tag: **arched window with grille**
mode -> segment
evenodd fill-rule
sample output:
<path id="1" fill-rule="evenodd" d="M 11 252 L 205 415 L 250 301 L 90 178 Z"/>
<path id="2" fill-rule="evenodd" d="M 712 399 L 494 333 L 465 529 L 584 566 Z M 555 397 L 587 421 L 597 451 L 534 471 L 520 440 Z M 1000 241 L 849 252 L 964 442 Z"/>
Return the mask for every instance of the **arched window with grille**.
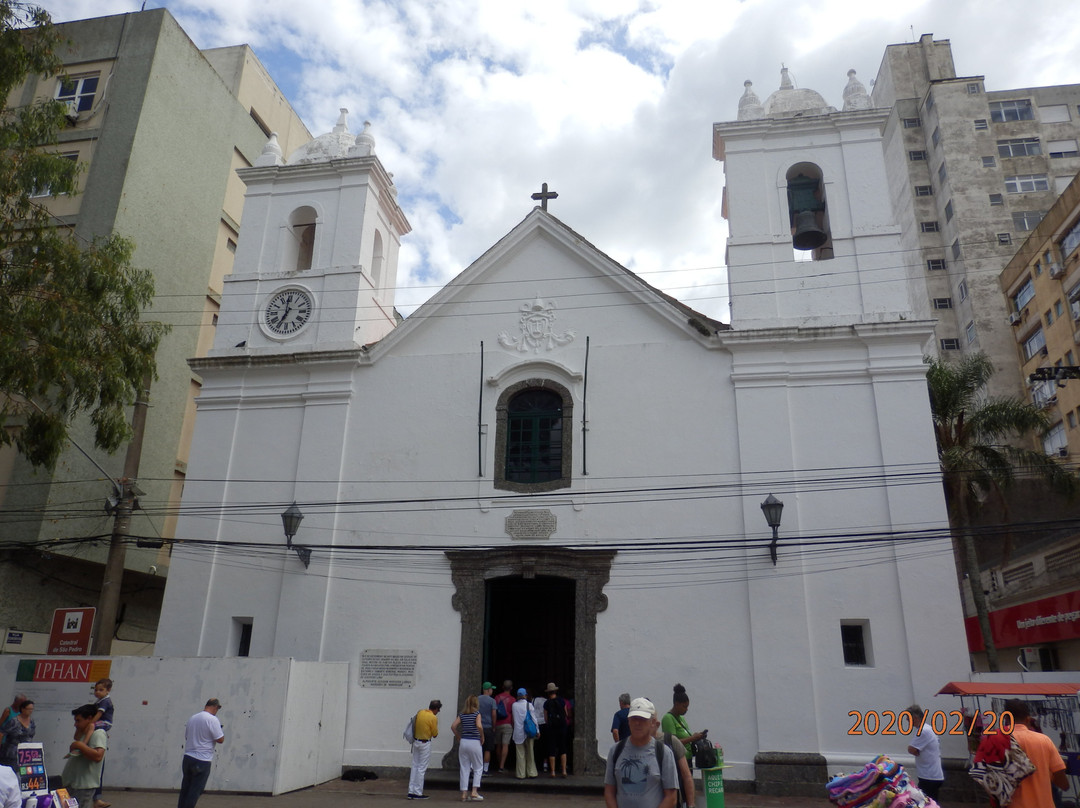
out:
<path id="1" fill-rule="evenodd" d="M 565 388 L 549 380 L 529 380 L 512 386 L 503 392 L 497 405 L 497 419 L 495 471 L 495 488 L 524 492 L 553 490 L 569 486 L 571 481 L 571 434 L 572 398 Z"/>

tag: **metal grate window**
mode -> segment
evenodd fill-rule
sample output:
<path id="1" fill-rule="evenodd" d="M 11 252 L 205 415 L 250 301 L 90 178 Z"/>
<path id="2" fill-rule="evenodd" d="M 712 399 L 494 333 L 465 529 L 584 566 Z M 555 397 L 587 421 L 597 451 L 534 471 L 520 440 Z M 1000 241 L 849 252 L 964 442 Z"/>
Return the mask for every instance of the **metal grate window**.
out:
<path id="1" fill-rule="evenodd" d="M 510 400 L 507 410 L 507 436 L 505 476 L 507 481 L 522 483 L 546 482 L 560 479 L 562 475 L 562 448 L 563 444 L 562 399 L 558 394 L 546 390 L 530 389 L 520 393 Z"/>

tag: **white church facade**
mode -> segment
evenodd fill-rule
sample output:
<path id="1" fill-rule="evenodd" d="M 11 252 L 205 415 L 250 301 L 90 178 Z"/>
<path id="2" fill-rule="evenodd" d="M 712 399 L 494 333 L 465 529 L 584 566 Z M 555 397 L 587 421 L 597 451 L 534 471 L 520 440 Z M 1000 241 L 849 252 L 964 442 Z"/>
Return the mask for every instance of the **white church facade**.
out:
<path id="1" fill-rule="evenodd" d="M 858 104 L 839 112 L 789 86 L 760 105 L 748 86 L 750 116 L 714 129 L 714 153 L 725 162 L 732 323 L 714 322 L 646 284 L 545 209 L 538 207 L 409 318 L 397 323 L 393 310 L 398 248 L 410 228 L 367 131 L 353 136 L 344 123 L 287 158 L 271 142 L 256 166 L 242 172 L 249 191 L 234 272 L 226 281 L 214 350 L 191 364 L 202 380 L 193 450 L 175 548 L 155 652 L 166 657 L 266 657 L 349 664 L 342 760 L 345 766 L 408 766 L 399 723 L 433 698 L 446 705 L 434 760 L 452 749 L 448 718 L 485 679 L 538 689 L 551 680 L 576 704 L 571 766 L 578 773 L 601 773 L 619 692 L 648 696 L 665 710 L 675 682 L 688 688 L 690 725 L 724 747 L 728 779 L 765 782 L 805 766 L 843 765 L 886 750 L 902 754 L 905 740 L 851 735 L 852 713 L 903 709 L 970 671 L 929 412 L 923 360 L 932 332 L 914 275 L 897 260 L 899 238 L 886 189 L 881 141 L 884 114 Z M 770 493 L 785 503 L 777 543 L 759 507 Z M 294 502 L 304 517 L 287 548 L 280 514 Z M 794 220 L 808 237 L 810 261 L 793 260 Z"/>

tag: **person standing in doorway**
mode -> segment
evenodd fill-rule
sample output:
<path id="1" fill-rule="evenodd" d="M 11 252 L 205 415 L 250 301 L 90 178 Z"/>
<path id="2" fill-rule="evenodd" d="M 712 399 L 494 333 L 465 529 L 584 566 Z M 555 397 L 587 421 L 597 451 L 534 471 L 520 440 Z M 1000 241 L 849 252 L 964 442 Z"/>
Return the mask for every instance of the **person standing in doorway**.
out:
<path id="1" fill-rule="evenodd" d="M 425 777 L 431 754 L 431 743 L 438 735 L 438 721 L 437 716 L 442 706 L 441 702 L 437 699 L 431 701 L 428 708 L 420 710 L 414 718 L 414 740 L 412 744 L 412 761 L 409 784 L 408 799 L 428 799 L 427 795 L 423 793 Z"/>
<path id="2" fill-rule="evenodd" d="M 556 777 L 556 763 L 561 768 L 561 777 L 567 777 L 567 751 L 568 721 L 566 701 L 558 695 L 558 688 L 554 682 L 549 682 L 546 687 L 547 697 L 544 702 L 544 710 L 546 717 L 544 739 L 547 762 L 551 777 Z"/>
<path id="3" fill-rule="evenodd" d="M 494 728 L 496 717 L 496 704 L 492 695 L 494 686 L 491 682 L 485 681 L 482 686 L 482 693 L 478 699 L 479 709 L 483 731 L 483 773 L 488 775 L 492 751 L 495 747 L 495 737 Z"/>
<path id="4" fill-rule="evenodd" d="M 619 696 L 619 701 L 620 709 L 614 713 L 611 726 L 611 731 L 614 743 L 629 736 L 629 730 L 628 715 L 631 701 L 629 693 L 624 693 Z"/>
<path id="5" fill-rule="evenodd" d="M 503 682 L 501 691 L 495 698 L 497 709 L 495 724 L 497 767 L 497 773 L 505 773 L 506 761 L 513 731 L 511 711 L 515 700 L 512 694 L 513 682 L 508 679 Z"/>
<path id="6" fill-rule="evenodd" d="M 184 755 L 182 761 L 182 781 L 178 801 L 178 808 L 194 808 L 202 794 L 210 774 L 215 746 L 224 742 L 223 728 L 217 716 L 222 706 L 218 698 L 210 698 L 202 710 L 189 718 L 185 726 L 185 736 Z"/>
<path id="7" fill-rule="evenodd" d="M 906 709 L 911 716 L 914 727 L 921 728 L 911 738 L 907 751 L 915 757 L 918 788 L 928 797 L 936 802 L 941 788 L 944 782 L 944 773 L 942 768 L 939 738 L 928 722 L 924 723 L 925 710 L 915 703 Z"/>
<path id="8" fill-rule="evenodd" d="M 534 708 L 528 699 L 525 688 L 518 688 L 517 693 L 517 699 L 512 706 L 512 739 L 515 745 L 515 775 L 517 779 L 534 778 L 538 777 L 534 755 L 534 746 L 535 738 L 528 735 L 525 725 L 527 716 L 532 718 L 534 725 L 536 720 Z"/>

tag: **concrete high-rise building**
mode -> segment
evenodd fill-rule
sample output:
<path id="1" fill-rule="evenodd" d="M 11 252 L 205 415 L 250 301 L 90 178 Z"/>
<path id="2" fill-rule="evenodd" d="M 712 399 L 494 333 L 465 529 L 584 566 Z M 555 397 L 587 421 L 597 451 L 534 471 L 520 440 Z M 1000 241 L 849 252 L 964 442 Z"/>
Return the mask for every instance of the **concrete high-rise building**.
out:
<path id="1" fill-rule="evenodd" d="M 153 270 L 157 298 L 146 316 L 172 325 L 157 354 L 159 379 L 153 383 L 138 486 L 143 493 L 131 526 L 132 535 L 172 538 L 183 485 L 200 381 L 185 360 L 205 353 L 211 344 L 224 277 L 231 271 L 245 189 L 235 170 L 252 165 L 273 131 L 286 152 L 310 139 L 310 134 L 271 77 L 247 45 L 200 51 L 165 8 L 59 24 L 67 78 L 31 76 L 6 102 L 14 106 L 49 97 L 68 101 L 70 113 L 57 150 L 81 164 L 80 195 L 41 199 L 80 241 L 116 232 L 135 241 L 134 265 Z M 5 598 L 0 617 L 23 643 L 6 651 L 37 652 L 35 632 L 47 632 L 54 607 L 97 604 L 112 520 L 103 507 L 123 469 L 124 451 L 110 457 L 93 449 L 92 432 L 77 426 L 72 439 L 93 457 L 93 462 L 72 446 L 63 455 L 53 473 L 33 470 L 10 450 L 0 456 L 0 530 L 5 540 L 26 542 L 24 549 L 0 556 L 0 589 L 20 596 Z M 169 556 L 169 544 L 159 549 L 129 548 L 118 638 L 152 647 Z M 119 645 L 117 651 L 137 651 L 140 647 Z"/>
<path id="2" fill-rule="evenodd" d="M 900 261 L 920 263 L 924 271 L 930 311 L 937 321 L 936 338 L 940 354 L 981 351 L 992 357 L 997 371 L 990 384 L 992 394 L 1020 395 L 1022 382 L 1015 355 L 1015 331 L 997 278 L 1020 245 L 1080 169 L 1080 84 L 988 91 L 982 75 L 957 76 L 949 40 L 935 40 L 928 33 L 914 43 L 888 45 L 871 92 L 873 107 L 892 110 L 885 127 L 885 148 L 892 201 L 902 228 Z"/>

